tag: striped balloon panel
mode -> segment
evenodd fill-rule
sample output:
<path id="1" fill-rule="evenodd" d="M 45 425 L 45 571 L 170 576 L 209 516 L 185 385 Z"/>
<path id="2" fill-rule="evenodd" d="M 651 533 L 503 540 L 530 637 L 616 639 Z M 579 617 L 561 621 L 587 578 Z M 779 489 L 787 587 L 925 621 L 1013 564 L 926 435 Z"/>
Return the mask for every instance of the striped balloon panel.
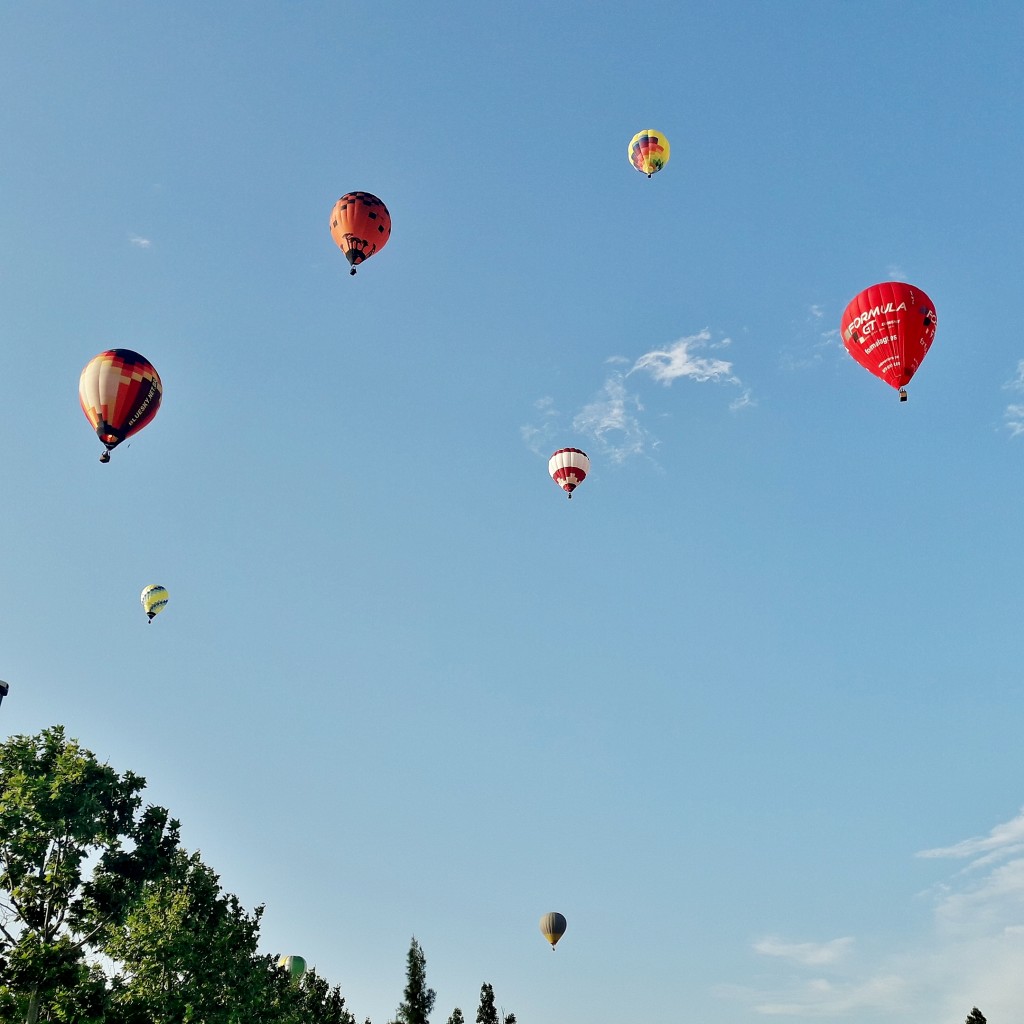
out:
<path id="1" fill-rule="evenodd" d="M 646 129 L 636 134 L 630 142 L 627 149 L 627 153 L 633 165 L 640 171 L 649 176 L 661 170 L 669 160 L 670 148 L 668 141 L 661 132 L 651 129 Z"/>
<path id="2" fill-rule="evenodd" d="M 574 448 L 565 448 L 555 452 L 549 459 L 549 473 L 558 485 L 570 493 L 586 478 L 590 465 L 588 456 L 581 450 Z"/>
<path id="3" fill-rule="evenodd" d="M 138 353 L 125 349 L 115 349 L 103 352 L 92 359 L 82 371 L 79 387 L 80 404 L 87 418 L 102 442 L 110 449 L 148 424 L 156 416 L 162 397 L 162 383 L 154 367 Z"/>

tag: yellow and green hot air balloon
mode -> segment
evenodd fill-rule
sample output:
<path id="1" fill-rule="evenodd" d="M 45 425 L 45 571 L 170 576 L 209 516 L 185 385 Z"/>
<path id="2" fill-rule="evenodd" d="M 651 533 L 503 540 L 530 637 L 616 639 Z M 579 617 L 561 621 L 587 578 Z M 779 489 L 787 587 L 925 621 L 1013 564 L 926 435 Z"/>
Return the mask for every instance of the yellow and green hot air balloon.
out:
<path id="1" fill-rule="evenodd" d="M 149 585 L 143 589 L 140 600 L 148 618 L 149 622 L 166 607 L 169 595 L 167 590 L 162 585 Z"/>
<path id="2" fill-rule="evenodd" d="M 540 930 L 553 949 L 566 930 L 567 923 L 565 918 L 561 913 L 555 912 L 551 912 L 542 916 L 539 922 Z"/>
<path id="3" fill-rule="evenodd" d="M 288 971 L 292 980 L 297 982 L 305 972 L 307 968 L 306 962 L 303 957 L 295 955 L 282 955 L 277 962 L 277 966 Z"/>
<path id="4" fill-rule="evenodd" d="M 670 146 L 668 141 L 662 133 L 654 129 L 645 129 L 635 135 L 631 140 L 627 149 L 628 157 L 635 168 L 650 177 L 662 169 L 668 163 L 670 155 Z"/>

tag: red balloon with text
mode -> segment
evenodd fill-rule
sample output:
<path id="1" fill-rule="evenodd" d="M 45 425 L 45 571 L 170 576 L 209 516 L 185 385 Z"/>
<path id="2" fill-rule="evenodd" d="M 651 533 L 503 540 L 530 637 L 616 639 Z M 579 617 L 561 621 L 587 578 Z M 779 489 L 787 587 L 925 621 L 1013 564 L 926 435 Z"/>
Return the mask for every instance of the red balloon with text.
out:
<path id="1" fill-rule="evenodd" d="M 841 321 L 841 334 L 844 345 L 854 359 L 872 373 L 900 392 L 900 401 L 906 401 L 906 387 L 916 372 L 934 340 L 937 321 L 934 304 L 924 291 L 912 285 L 899 282 L 883 282 L 865 289 L 848 304 Z"/>

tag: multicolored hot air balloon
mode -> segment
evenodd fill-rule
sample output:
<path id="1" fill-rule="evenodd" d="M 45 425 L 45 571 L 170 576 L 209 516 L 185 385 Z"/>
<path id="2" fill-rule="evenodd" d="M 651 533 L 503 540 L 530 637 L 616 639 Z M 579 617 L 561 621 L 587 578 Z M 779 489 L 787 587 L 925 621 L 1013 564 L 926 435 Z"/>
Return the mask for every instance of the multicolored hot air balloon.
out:
<path id="1" fill-rule="evenodd" d="M 101 463 L 109 462 L 111 450 L 147 425 L 156 415 L 162 399 L 162 383 L 154 367 L 138 353 L 125 349 L 114 349 L 100 353 L 85 366 L 80 376 L 79 393 L 81 408 L 107 450 L 100 456 Z"/>
<path id="2" fill-rule="evenodd" d="M 627 153 L 631 162 L 637 170 L 645 174 L 650 178 L 655 173 L 663 169 L 670 159 L 670 146 L 668 141 L 662 133 L 653 129 L 646 129 L 636 134 L 631 140 L 627 149 Z"/>
<path id="3" fill-rule="evenodd" d="M 305 972 L 307 968 L 306 962 L 303 957 L 295 955 L 282 955 L 277 962 L 277 967 L 288 971 L 292 980 L 297 982 Z"/>
<path id="4" fill-rule="evenodd" d="M 161 585 L 149 585 L 143 589 L 140 599 L 149 622 L 166 607 L 169 598 L 168 591 Z"/>
<path id="5" fill-rule="evenodd" d="M 865 289 L 848 304 L 841 320 L 841 334 L 845 347 L 854 359 L 876 376 L 898 390 L 901 402 L 907 400 L 906 386 L 911 380 L 934 340 L 937 322 L 934 304 L 922 290 L 911 285 L 898 282 L 884 282 Z"/>
<path id="6" fill-rule="evenodd" d="M 550 457 L 548 467 L 549 473 L 554 481 L 567 492 L 571 500 L 573 490 L 585 479 L 589 471 L 590 465 L 588 456 L 582 450 L 575 448 L 565 448 L 557 451 Z"/>
<path id="7" fill-rule="evenodd" d="M 540 930 L 553 949 L 559 940 L 565 932 L 567 924 L 565 917 L 561 913 L 555 912 L 551 912 L 542 916 L 539 924 Z"/>
<path id="8" fill-rule="evenodd" d="M 374 195 L 364 192 L 351 192 L 341 197 L 334 206 L 330 220 L 331 233 L 334 240 L 344 253 L 351 266 L 350 274 L 356 274 L 356 267 L 386 245 L 391 234 L 391 218 L 385 204 Z"/>

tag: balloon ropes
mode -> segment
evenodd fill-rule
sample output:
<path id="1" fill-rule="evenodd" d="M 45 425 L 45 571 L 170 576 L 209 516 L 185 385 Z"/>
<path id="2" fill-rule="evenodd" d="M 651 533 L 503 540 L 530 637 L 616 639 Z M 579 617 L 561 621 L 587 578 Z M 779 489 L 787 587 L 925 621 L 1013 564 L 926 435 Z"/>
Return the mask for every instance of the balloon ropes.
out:
<path id="1" fill-rule="evenodd" d="M 167 590 L 161 585 L 149 585 L 144 588 L 140 597 L 143 608 L 148 618 L 149 622 L 166 607 L 169 597 Z"/>
<path id="2" fill-rule="evenodd" d="M 295 955 L 282 955 L 277 962 L 277 967 L 286 970 L 289 974 L 292 981 L 297 982 L 303 975 L 307 969 L 305 958 Z"/>
<path id="3" fill-rule="evenodd" d="M 550 457 L 548 466 L 549 474 L 556 483 L 566 491 L 571 500 L 573 490 L 586 478 L 590 468 L 589 458 L 582 450 L 575 448 L 565 448 L 557 451 Z"/>
<path id="4" fill-rule="evenodd" d="M 540 930 L 553 949 L 566 930 L 567 923 L 565 918 L 561 913 L 555 912 L 551 912 L 542 916 L 539 923 Z"/>
<path id="5" fill-rule="evenodd" d="M 646 129 L 634 135 L 629 144 L 627 150 L 628 157 L 635 168 L 650 178 L 668 163 L 670 156 L 670 146 L 668 141 L 662 133 L 654 129 Z"/>
<path id="6" fill-rule="evenodd" d="M 114 349 L 100 353 L 85 366 L 80 376 L 79 395 L 81 408 L 107 450 L 99 457 L 101 462 L 108 462 L 112 450 L 124 440 L 142 429 L 155 417 L 162 399 L 162 383 L 156 370 L 144 357 L 129 349 Z"/>
<path id="7" fill-rule="evenodd" d="M 862 366 L 898 391 L 901 402 L 907 400 L 906 386 L 911 380 L 934 340 L 937 322 L 934 304 L 922 290 L 911 285 L 898 282 L 884 282 L 865 289 L 848 304 L 841 320 L 841 335 L 847 351 Z"/>
<path id="8" fill-rule="evenodd" d="M 364 192 L 351 192 L 341 197 L 334 206 L 330 220 L 331 235 L 348 260 L 351 266 L 350 274 L 355 275 L 357 266 L 373 255 L 387 244 L 391 231 L 391 218 L 385 204 L 374 195 Z"/>

